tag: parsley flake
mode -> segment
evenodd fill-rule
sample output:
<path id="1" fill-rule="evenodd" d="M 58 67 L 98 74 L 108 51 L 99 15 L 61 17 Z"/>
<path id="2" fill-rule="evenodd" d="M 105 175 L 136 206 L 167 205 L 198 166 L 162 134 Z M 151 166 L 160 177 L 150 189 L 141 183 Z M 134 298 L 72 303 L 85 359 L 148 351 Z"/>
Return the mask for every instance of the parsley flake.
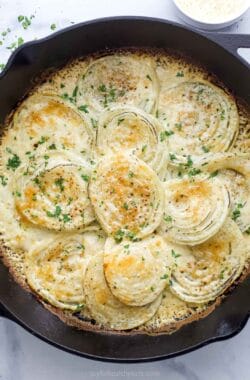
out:
<path id="1" fill-rule="evenodd" d="M 122 241 L 125 234 L 126 233 L 122 230 L 120 229 L 116 231 L 114 235 L 114 238 L 116 243 L 120 243 Z"/>
<path id="2" fill-rule="evenodd" d="M 54 213 L 53 213 L 49 211 L 47 211 L 47 216 L 50 217 L 55 217 L 55 218 L 60 216 L 62 211 L 60 206 L 58 205 L 56 205 Z"/>
<path id="3" fill-rule="evenodd" d="M 159 278 L 162 279 L 167 279 L 168 277 L 167 273 L 166 275 L 165 273 L 164 275 Z"/>
<path id="4" fill-rule="evenodd" d="M 67 214 L 63 214 L 63 222 L 65 223 L 70 221 L 71 219 L 71 217 Z"/>
<path id="5" fill-rule="evenodd" d="M 81 177 L 85 182 L 89 182 L 90 177 L 87 175 L 86 174 L 82 174 Z"/>
<path id="6" fill-rule="evenodd" d="M 168 131 L 166 130 L 160 133 L 160 141 L 162 142 L 168 137 L 174 134 L 175 133 L 171 130 Z"/>
<path id="7" fill-rule="evenodd" d="M 176 77 L 184 77 L 184 73 L 185 72 L 181 71 L 176 73 Z"/>
<path id="8" fill-rule="evenodd" d="M 171 161 L 175 160 L 176 159 L 176 155 L 171 153 L 169 153 L 169 157 Z"/>
<path id="9" fill-rule="evenodd" d="M 217 170 L 213 172 L 212 172 L 209 177 L 210 178 L 216 177 L 218 174 L 218 170 Z"/>
<path id="10" fill-rule="evenodd" d="M 211 150 L 206 146 L 202 146 L 202 150 L 206 153 L 207 153 Z"/>
<path id="11" fill-rule="evenodd" d="M 88 106 L 89 105 L 84 104 L 86 105 L 82 105 L 78 107 L 79 110 L 85 112 L 85 113 L 89 113 Z"/>
<path id="12" fill-rule="evenodd" d="M 118 119 L 117 123 L 118 127 L 125 119 L 124 118 L 119 118 L 121 119 Z"/>
<path id="13" fill-rule="evenodd" d="M 177 258 L 181 256 L 180 254 L 177 254 L 172 248 L 171 253 L 172 257 L 176 259 Z"/>
<path id="14" fill-rule="evenodd" d="M 245 206 L 241 203 L 238 203 L 232 213 L 232 220 L 236 221 L 240 216 L 241 214 L 241 209 Z"/>
<path id="15" fill-rule="evenodd" d="M 8 178 L 3 175 L 0 175 L 1 184 L 2 186 L 6 186 L 7 184 Z"/>
<path id="16" fill-rule="evenodd" d="M 10 169 L 14 171 L 21 165 L 21 161 L 19 157 L 15 154 L 13 154 L 12 158 L 9 158 L 7 164 L 7 166 L 6 164 L 8 170 Z"/>
<path id="17" fill-rule="evenodd" d="M 163 216 L 165 217 L 163 218 L 165 222 L 172 222 L 172 220 L 173 220 L 171 215 L 165 215 L 167 216 Z"/>
<path id="18" fill-rule="evenodd" d="M 63 192 L 65 188 L 63 184 L 64 182 L 64 178 L 61 177 L 55 180 L 55 184 L 58 188 L 59 186 L 60 191 Z"/>

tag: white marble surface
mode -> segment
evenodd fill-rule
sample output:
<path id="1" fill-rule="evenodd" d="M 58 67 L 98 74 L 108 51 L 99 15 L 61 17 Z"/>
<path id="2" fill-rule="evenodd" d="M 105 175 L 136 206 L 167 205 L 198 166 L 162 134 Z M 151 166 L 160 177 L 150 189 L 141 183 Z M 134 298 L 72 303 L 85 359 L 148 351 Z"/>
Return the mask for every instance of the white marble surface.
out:
<path id="1" fill-rule="evenodd" d="M 81 380 L 122 378 L 127 379 L 147 378 L 174 380 L 250 380 L 249 362 L 250 352 L 250 327 L 249 323 L 240 334 L 229 340 L 212 344 L 189 354 L 176 358 L 153 363 L 135 364 L 117 364 L 97 362 L 75 356 L 61 351 L 41 341 L 10 321 L 0 317 L 0 380 L 52 380 L 56 379 L 65 380 Z M 9 27 L 11 31 L 7 36 L 0 47 L 0 63 L 5 63 L 8 58 L 10 52 L 6 47 L 21 37 L 26 41 L 44 36 L 51 33 L 50 25 L 56 23 L 57 30 L 74 22 L 78 22 L 94 18 L 115 15 L 144 15 L 164 18 L 179 21 L 170 0 L 72 0 L 68 1 L 56 0 L 9 0 L 0 2 L 0 33 Z M 226 29 L 222 32 L 243 33 L 250 33 L 250 13 L 249 11 L 239 23 Z M 25 31 L 17 20 L 18 15 L 30 16 L 31 14 L 35 15 L 31 26 Z M 250 52 L 243 51 L 244 56 L 250 60 Z"/>

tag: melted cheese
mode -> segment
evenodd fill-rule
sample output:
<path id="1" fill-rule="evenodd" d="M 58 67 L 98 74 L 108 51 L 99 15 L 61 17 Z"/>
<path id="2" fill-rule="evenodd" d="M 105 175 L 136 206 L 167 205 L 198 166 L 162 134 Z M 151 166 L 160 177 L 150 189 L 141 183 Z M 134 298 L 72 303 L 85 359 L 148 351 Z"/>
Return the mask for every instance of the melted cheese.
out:
<path id="1" fill-rule="evenodd" d="M 128 54 L 127 55 L 117 54 L 108 56 L 95 60 L 87 69 L 79 81 L 78 86 L 78 92 L 77 101 L 78 105 L 87 104 L 96 116 L 104 109 L 114 104 L 133 105 L 150 113 L 155 107 L 158 89 L 158 83 L 154 68 L 154 65 L 150 58 L 145 59 Z"/>
<path id="2" fill-rule="evenodd" d="M 164 134 L 164 130 L 161 124 L 153 117 L 133 107 L 114 107 L 110 110 L 105 112 L 100 118 L 97 131 L 97 145 L 98 153 L 103 156 L 108 153 L 115 154 L 122 151 L 131 153 L 144 161 L 150 166 L 161 176 L 166 172 L 168 148 L 167 140 L 161 138 L 162 134 Z"/>
<path id="3" fill-rule="evenodd" d="M 243 244 L 243 238 L 241 233 L 236 224 L 228 218 L 223 226 L 216 235 L 205 242 L 190 249 L 187 247 L 175 247 L 176 266 L 172 273 L 171 284 L 171 290 L 179 297 L 185 301 L 197 303 L 204 303 L 213 300 L 230 286 L 237 278 L 243 269 L 246 257 L 246 249 Z"/>
<path id="4" fill-rule="evenodd" d="M 127 330 L 139 326 L 150 319 L 156 312 L 161 302 L 161 294 L 151 303 L 147 305 L 134 307 L 126 305 L 118 300 L 112 293 L 107 285 L 103 271 L 103 255 L 97 255 L 91 259 L 88 265 L 84 281 L 84 288 L 86 304 L 96 322 L 107 328 L 110 328 L 116 330 Z"/>
<path id="5" fill-rule="evenodd" d="M 90 169 L 83 160 L 77 163 L 68 159 L 66 154 L 57 152 L 46 156 L 46 160 L 39 158 L 29 166 L 21 167 L 16 176 L 16 182 L 14 186 L 15 201 L 16 209 L 25 219 L 38 226 L 56 230 L 71 230 L 83 228 L 94 220 L 95 218 L 88 196 L 88 183 L 90 176 Z"/>
<path id="6" fill-rule="evenodd" d="M 184 154 L 202 154 L 206 151 L 219 152 L 228 150 L 233 144 L 238 133 L 239 123 L 237 108 L 233 100 L 222 90 L 205 81 L 193 82 L 186 81 L 170 88 L 162 88 L 159 96 L 158 107 L 159 117 L 166 129 L 169 136 L 169 148 L 173 153 Z"/>
<path id="7" fill-rule="evenodd" d="M 206 72 L 181 60 L 162 54 L 116 52 L 99 58 L 87 57 L 60 70 L 36 89 L 17 109 L 1 141 L 0 152 L 0 231 L 4 244 L 11 249 L 3 251 L 14 270 L 17 263 L 20 274 L 40 297 L 58 308 L 79 311 L 82 318 L 95 319 L 98 324 L 114 330 L 134 328 L 143 325 L 142 329 L 162 327 L 206 308 L 206 303 L 225 291 L 242 271 L 248 257 L 249 212 L 249 126 L 247 110 L 239 113 L 233 97 L 214 83 Z M 244 234 L 237 227 L 227 216 L 233 218 Z"/>
<path id="8" fill-rule="evenodd" d="M 135 158 L 129 155 L 119 154 L 111 156 L 106 156 L 99 164 L 91 179 L 90 188 L 90 197 L 95 209 L 96 214 L 104 230 L 109 234 L 113 234 L 117 239 L 121 235 L 133 237 L 144 237 L 154 231 L 159 224 L 162 217 L 164 196 L 162 186 L 155 172 L 142 161 Z"/>
<path id="9" fill-rule="evenodd" d="M 104 256 L 104 273 L 109 286 L 112 292 L 119 300 L 125 304 L 133 306 L 142 306 L 155 300 L 162 292 L 168 283 L 172 268 L 172 264 L 171 247 L 159 236 L 153 235 L 138 242 L 123 241 L 121 244 L 112 244 L 108 239 L 105 245 Z"/>
<path id="10" fill-rule="evenodd" d="M 161 224 L 159 230 L 165 238 L 180 244 L 195 245 L 207 240 L 217 232 L 222 227 L 229 212 L 230 200 L 229 192 L 224 183 L 216 178 L 211 178 L 207 180 L 203 178 L 195 179 L 173 179 L 166 182 L 165 187 L 165 213 Z"/>

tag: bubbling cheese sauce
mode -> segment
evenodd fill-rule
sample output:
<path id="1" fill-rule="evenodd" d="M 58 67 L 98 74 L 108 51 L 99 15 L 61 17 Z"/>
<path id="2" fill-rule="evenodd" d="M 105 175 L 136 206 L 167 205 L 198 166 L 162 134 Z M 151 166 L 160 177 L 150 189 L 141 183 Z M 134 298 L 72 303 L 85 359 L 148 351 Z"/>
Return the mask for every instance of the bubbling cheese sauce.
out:
<path id="1" fill-rule="evenodd" d="M 235 17 L 249 5 L 249 0 L 195 0 L 176 0 L 176 3 L 182 11 L 194 19 L 204 22 L 211 23 L 217 23 L 229 20 Z"/>

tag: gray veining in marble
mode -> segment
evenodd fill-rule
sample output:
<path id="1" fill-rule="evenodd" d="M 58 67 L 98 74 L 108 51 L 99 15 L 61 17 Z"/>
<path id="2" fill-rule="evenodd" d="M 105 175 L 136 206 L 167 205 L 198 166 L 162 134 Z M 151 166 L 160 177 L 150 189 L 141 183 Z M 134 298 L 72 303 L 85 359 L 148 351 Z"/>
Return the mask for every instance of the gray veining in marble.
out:
<path id="1" fill-rule="evenodd" d="M 32 335 L 16 324 L 0 317 L 0 380 L 59 380 L 124 379 L 187 380 L 250 380 L 250 326 L 249 322 L 240 334 L 231 339 L 209 345 L 191 353 L 176 358 L 158 362 L 138 364 L 117 364 L 97 362 L 72 355 L 59 350 L 45 343 Z M 9 0 L 0 2 L 0 33 L 8 27 L 13 31 L 6 37 L 4 45 L 0 46 L 0 64 L 7 61 L 10 51 L 5 48 L 20 36 L 26 41 L 43 37 L 51 33 L 50 25 L 55 23 L 58 29 L 69 25 L 73 22 L 77 22 L 100 17 L 116 15 L 144 15 L 164 18 L 181 22 L 177 17 L 171 0 L 72 0 L 67 2 L 60 0 Z M 250 12 L 248 12 L 240 22 L 228 28 L 222 32 L 243 33 L 250 33 Z M 31 15 L 35 15 L 30 28 L 25 32 L 17 21 L 17 15 Z M 250 52 L 245 50 L 241 52 L 246 59 L 250 60 Z"/>

